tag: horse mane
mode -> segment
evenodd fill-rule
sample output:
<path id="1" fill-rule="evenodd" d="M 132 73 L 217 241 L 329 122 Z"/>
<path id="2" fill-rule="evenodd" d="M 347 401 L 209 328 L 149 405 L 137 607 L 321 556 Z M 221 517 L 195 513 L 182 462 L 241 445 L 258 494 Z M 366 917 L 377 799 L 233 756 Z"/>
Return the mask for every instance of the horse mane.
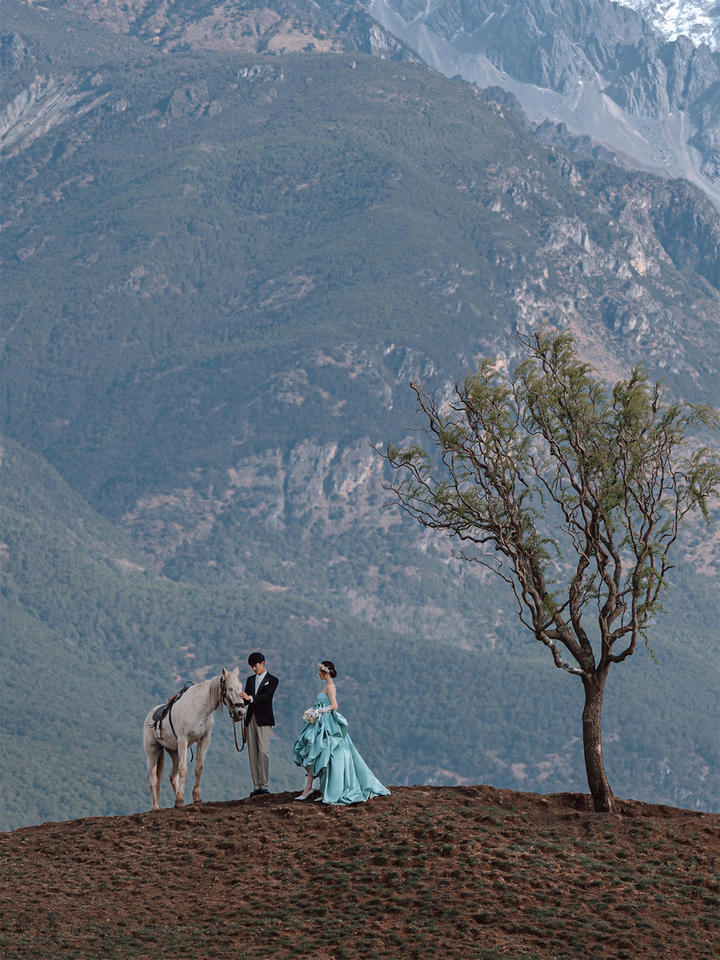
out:
<path id="1" fill-rule="evenodd" d="M 219 675 L 210 679 L 210 695 L 213 697 L 217 697 L 217 705 L 213 712 L 217 715 L 223 706 L 221 688 L 221 676 Z"/>

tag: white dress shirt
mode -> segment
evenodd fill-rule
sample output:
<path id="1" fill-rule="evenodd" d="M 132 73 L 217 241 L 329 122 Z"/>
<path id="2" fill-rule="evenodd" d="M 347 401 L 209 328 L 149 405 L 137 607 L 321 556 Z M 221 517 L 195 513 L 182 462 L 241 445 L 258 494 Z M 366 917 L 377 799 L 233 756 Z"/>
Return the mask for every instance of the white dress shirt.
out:
<path id="1" fill-rule="evenodd" d="M 267 674 L 267 671 L 266 671 L 259 675 L 256 675 L 255 690 L 255 697 L 257 694 L 263 681 Z"/>

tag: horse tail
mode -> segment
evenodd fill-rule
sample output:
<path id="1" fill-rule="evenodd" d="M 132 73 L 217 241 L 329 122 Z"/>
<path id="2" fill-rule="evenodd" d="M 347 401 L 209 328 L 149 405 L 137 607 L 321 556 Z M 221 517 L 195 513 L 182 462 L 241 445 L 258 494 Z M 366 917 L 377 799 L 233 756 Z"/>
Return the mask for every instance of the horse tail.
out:
<path id="1" fill-rule="evenodd" d="M 164 765 L 165 749 L 161 747 L 154 769 L 158 785 L 160 784 Z M 151 769 L 148 769 L 148 772 L 146 776 L 146 785 L 150 786 Z"/>

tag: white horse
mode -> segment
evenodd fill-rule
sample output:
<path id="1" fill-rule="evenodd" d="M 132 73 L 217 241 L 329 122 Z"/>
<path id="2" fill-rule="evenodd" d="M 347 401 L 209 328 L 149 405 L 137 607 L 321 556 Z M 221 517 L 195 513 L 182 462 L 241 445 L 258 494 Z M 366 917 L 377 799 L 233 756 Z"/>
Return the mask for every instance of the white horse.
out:
<path id="1" fill-rule="evenodd" d="M 208 748 L 214 723 L 214 713 L 225 703 L 233 721 L 242 720 L 245 710 L 242 695 L 243 687 L 239 677 L 239 667 L 229 672 L 223 668 L 221 675 L 189 687 L 172 705 L 171 710 L 156 727 L 153 716 L 163 704 L 153 708 L 144 721 L 144 744 L 148 768 L 147 780 L 151 793 L 153 810 L 159 809 L 160 780 L 163 768 L 165 750 L 169 753 L 172 760 L 172 768 L 169 779 L 175 794 L 175 807 L 184 805 L 184 792 L 187 769 L 187 748 L 193 744 L 197 744 L 193 793 L 193 802 L 201 802 L 200 785 L 204 758 Z"/>

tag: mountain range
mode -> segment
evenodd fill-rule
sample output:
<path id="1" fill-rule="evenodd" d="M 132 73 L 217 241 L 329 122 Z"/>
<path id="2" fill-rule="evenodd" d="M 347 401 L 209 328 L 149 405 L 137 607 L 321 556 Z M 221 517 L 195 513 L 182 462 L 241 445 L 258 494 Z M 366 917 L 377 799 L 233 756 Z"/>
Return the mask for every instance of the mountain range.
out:
<path id="1" fill-rule="evenodd" d="M 453 558 L 451 544 L 423 533 L 388 508 L 383 463 L 371 446 L 411 435 L 418 423 L 408 381 L 415 377 L 440 396 L 488 353 L 513 364 L 519 353 L 514 332 L 550 322 L 573 329 L 583 355 L 609 380 L 642 361 L 678 398 L 714 403 L 719 393 L 720 217 L 705 193 L 689 182 L 625 168 L 526 123 L 504 93 L 443 76 L 355 4 L 84 4 L 79 0 L 35 6 L 11 0 L 0 47 L 3 81 L 4 296 L 2 306 L 2 615 L 4 827 L 48 817 L 135 810 L 145 802 L 138 719 L 185 679 L 202 679 L 262 648 L 282 677 L 275 783 L 289 788 L 296 773 L 286 758 L 296 718 L 314 695 L 313 664 L 328 655 L 340 666 L 339 692 L 379 775 L 395 783 L 480 781 L 528 789 L 583 788 L 577 691 L 520 631 L 510 599 L 476 569 Z M 720 791 L 716 718 L 718 538 L 697 524 L 683 538 L 667 606 L 647 650 L 612 677 L 606 719 L 608 772 L 618 793 L 714 810 Z M 210 796 L 233 796 L 246 787 L 222 718 L 204 775 Z M 63 776 L 46 778 L 47 750 L 63 747 Z M 394 679 L 391 696 L 376 698 L 377 672 Z"/>
<path id="2" fill-rule="evenodd" d="M 608 151 L 615 161 L 666 175 L 685 177 L 698 185 L 720 206 L 720 52 L 717 47 L 720 18 L 716 4 L 696 1 L 670 4 L 662 0 L 630 0 L 622 5 L 609 0 L 562 0 L 551 5 L 544 0 L 367 0 L 323 0 L 311 4 L 298 0 L 225 0 L 200 4 L 187 0 L 158 5 L 143 0 L 98 5 L 94 0 L 53 0 L 44 7 L 51 14 L 78 15 L 72 30 L 85 29 L 88 22 L 167 52 L 181 50 L 272 53 L 357 51 L 395 60 L 422 59 L 448 76 L 459 75 L 483 88 L 496 87 L 512 95 L 517 110 L 535 126 L 550 123 L 575 138 L 589 137 L 595 151 Z M 20 58 L 23 51 L 6 38 L 6 58 Z"/>

